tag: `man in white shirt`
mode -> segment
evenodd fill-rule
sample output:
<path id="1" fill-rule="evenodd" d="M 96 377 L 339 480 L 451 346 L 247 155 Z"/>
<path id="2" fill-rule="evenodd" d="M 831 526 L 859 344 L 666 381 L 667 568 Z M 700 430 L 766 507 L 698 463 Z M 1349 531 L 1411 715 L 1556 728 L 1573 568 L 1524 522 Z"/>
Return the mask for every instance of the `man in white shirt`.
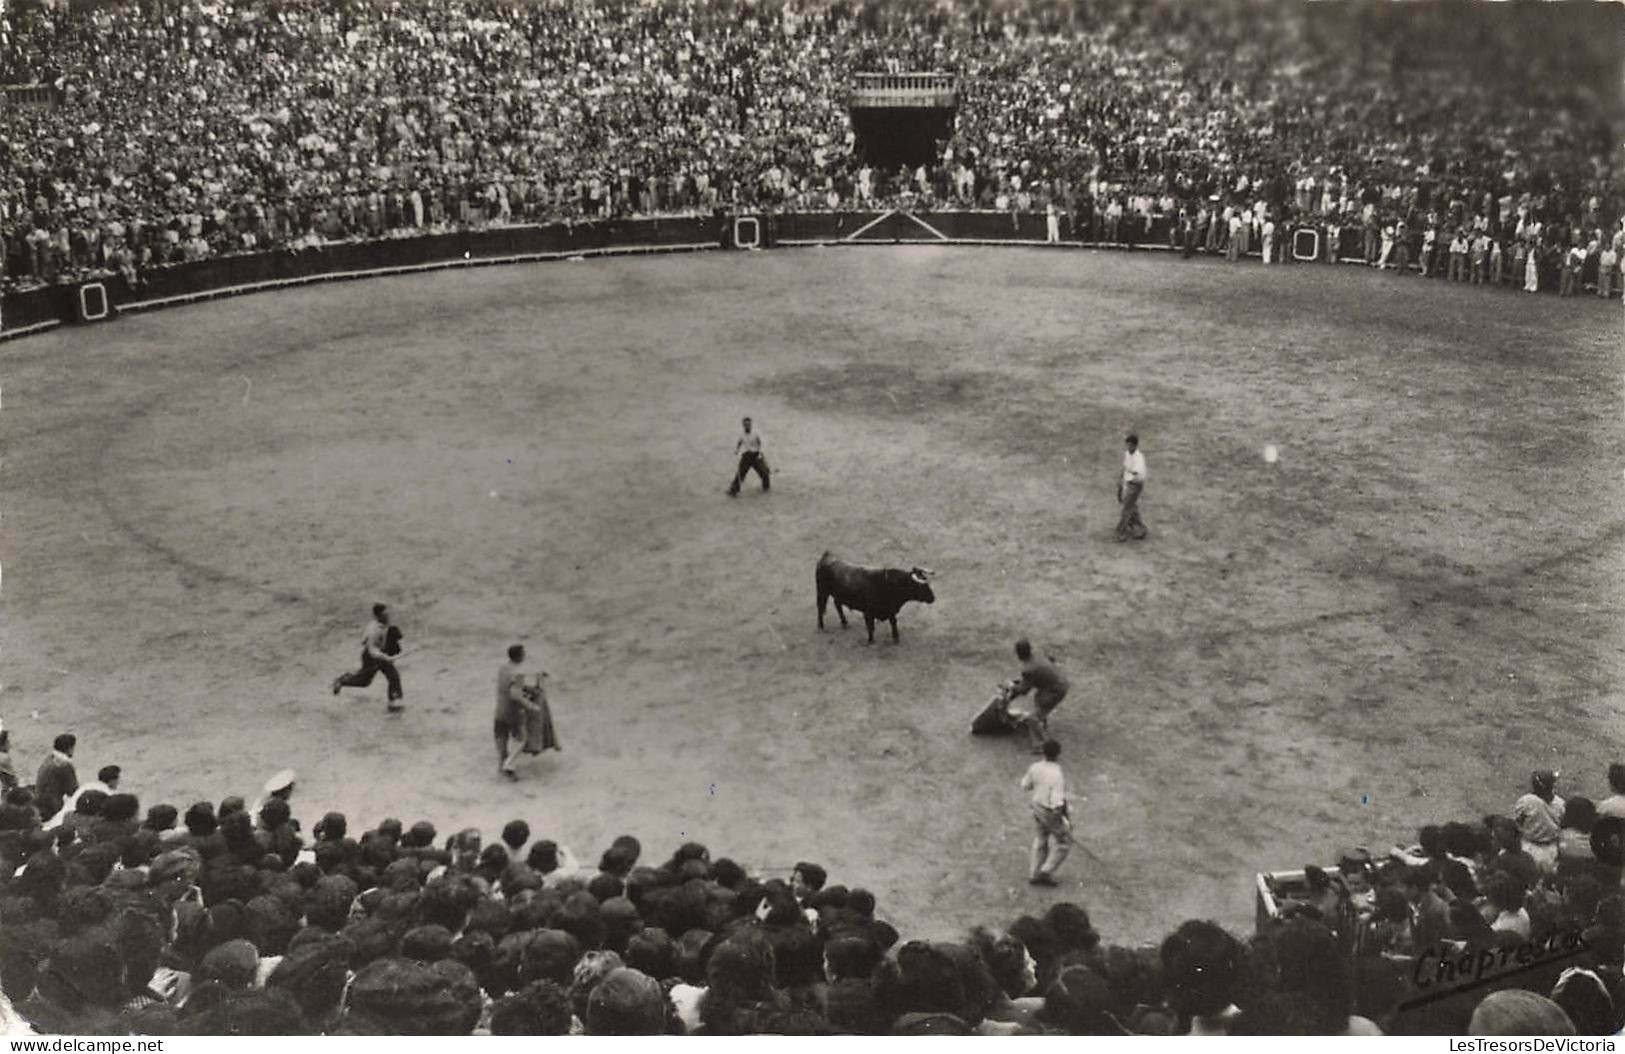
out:
<path id="1" fill-rule="evenodd" d="M 1056 886 L 1054 874 L 1070 851 L 1070 821 L 1068 815 L 1064 775 L 1057 761 L 1062 748 L 1057 741 L 1050 739 L 1043 743 L 1043 760 L 1032 763 L 1021 780 L 1021 788 L 1029 793 L 1031 809 L 1036 826 L 1036 834 L 1031 850 L 1029 883 L 1035 885 Z"/>
<path id="2" fill-rule="evenodd" d="M 1143 453 L 1138 448 L 1137 434 L 1131 434 L 1126 437 L 1122 474 L 1118 489 L 1118 497 L 1121 507 L 1120 519 L 1116 529 L 1116 538 L 1120 543 L 1129 539 L 1142 540 L 1148 533 L 1138 510 L 1138 504 L 1146 479 L 1146 463 Z"/>
<path id="3" fill-rule="evenodd" d="M 373 618 L 364 631 L 362 643 L 361 667 L 358 671 L 337 677 L 332 684 L 332 692 L 336 697 L 343 687 L 368 687 L 377 673 L 382 672 L 388 685 L 388 710 L 394 713 L 404 709 L 400 703 L 404 694 L 399 673 L 393 660 L 399 655 L 399 645 L 394 643 L 394 651 L 385 650 L 390 647 L 390 620 L 387 606 L 381 603 L 372 606 Z"/>
<path id="4" fill-rule="evenodd" d="M 1274 221 L 1266 216 L 1261 229 L 1262 261 L 1265 265 L 1271 264 L 1274 254 L 1276 227 Z"/>
<path id="5" fill-rule="evenodd" d="M 1512 815 L 1518 826 L 1523 848 L 1535 861 L 1542 871 L 1548 874 L 1555 874 L 1557 866 L 1557 852 L 1565 805 L 1564 799 L 1555 793 L 1558 772 L 1551 770 L 1536 770 L 1531 776 L 1531 790 L 1515 801 Z"/>
<path id="6" fill-rule="evenodd" d="M 728 491 L 729 497 L 737 497 L 743 482 L 748 472 L 755 471 L 761 480 L 763 493 L 770 490 L 770 480 L 769 469 L 762 452 L 762 443 L 760 434 L 753 431 L 751 417 L 744 417 L 742 421 L 742 433 L 736 444 L 736 455 L 738 459 L 736 475 Z"/>

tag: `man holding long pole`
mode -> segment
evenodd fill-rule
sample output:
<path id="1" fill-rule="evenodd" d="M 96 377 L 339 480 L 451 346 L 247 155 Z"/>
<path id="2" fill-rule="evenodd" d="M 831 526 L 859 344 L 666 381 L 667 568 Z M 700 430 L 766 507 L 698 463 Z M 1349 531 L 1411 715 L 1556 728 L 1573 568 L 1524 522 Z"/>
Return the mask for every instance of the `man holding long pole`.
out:
<path id="1" fill-rule="evenodd" d="M 1043 759 L 1032 763 L 1022 778 L 1020 787 L 1030 795 L 1030 805 L 1036 828 L 1035 836 L 1030 855 L 1030 885 L 1057 886 L 1054 874 L 1070 852 L 1071 838 L 1064 775 L 1057 761 L 1061 751 L 1060 743 L 1049 738 L 1042 744 Z"/>

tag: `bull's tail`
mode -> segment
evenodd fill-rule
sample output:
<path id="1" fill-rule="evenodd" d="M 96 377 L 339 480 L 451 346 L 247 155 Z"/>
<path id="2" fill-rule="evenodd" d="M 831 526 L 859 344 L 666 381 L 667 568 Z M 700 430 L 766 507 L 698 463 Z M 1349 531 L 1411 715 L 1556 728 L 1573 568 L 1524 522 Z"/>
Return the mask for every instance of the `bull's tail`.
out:
<path id="1" fill-rule="evenodd" d="M 824 620 L 827 602 L 833 590 L 833 573 L 830 564 L 833 559 L 832 553 L 826 550 L 821 556 L 815 568 L 815 580 L 817 600 L 817 623 L 820 630 L 824 629 Z"/>

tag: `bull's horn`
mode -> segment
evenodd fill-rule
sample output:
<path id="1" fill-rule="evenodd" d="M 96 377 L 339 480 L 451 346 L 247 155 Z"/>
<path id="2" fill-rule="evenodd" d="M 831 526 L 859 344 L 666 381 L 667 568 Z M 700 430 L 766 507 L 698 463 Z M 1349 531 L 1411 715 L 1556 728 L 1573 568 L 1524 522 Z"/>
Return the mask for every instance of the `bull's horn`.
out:
<path id="1" fill-rule="evenodd" d="M 923 580 L 927 580 L 933 577 L 936 573 L 929 568 L 914 567 L 913 574 Z"/>

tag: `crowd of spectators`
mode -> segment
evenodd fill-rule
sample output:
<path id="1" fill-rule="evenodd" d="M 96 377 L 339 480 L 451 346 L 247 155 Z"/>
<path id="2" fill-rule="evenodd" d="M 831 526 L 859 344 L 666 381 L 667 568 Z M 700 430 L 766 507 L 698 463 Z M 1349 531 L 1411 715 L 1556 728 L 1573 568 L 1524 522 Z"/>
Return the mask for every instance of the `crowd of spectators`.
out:
<path id="1" fill-rule="evenodd" d="M 399 0 L 114 2 L 79 12 L 10 5 L 1 16 L 0 81 L 43 81 L 59 88 L 60 104 L 0 108 L 0 257 L 8 281 L 37 283 L 99 270 L 137 281 L 144 268 L 212 256 L 476 226 L 712 211 L 857 209 L 891 206 L 1057 212 L 1074 236 L 1201 222 L 1201 247 L 1230 243 L 1227 213 L 1282 232 L 1304 221 L 1337 229 L 1375 263 L 1386 239 L 1445 271 L 1460 231 L 1474 260 L 1480 234 L 1501 246 L 1504 272 L 1521 282 L 1518 260 L 1536 259 L 1549 284 L 1563 285 L 1572 249 L 1612 288 L 1622 203 L 1608 109 L 1578 92 L 1570 62 L 1515 39 L 1489 42 L 1517 63 L 1518 77 L 1471 73 L 1432 57 L 1397 70 L 1273 5 L 1167 0 L 916 4 L 847 0 L 802 7 L 786 2 Z M 960 83 L 953 132 L 923 164 L 888 171 L 870 166 L 845 105 L 854 72 L 940 69 Z M 1402 54 L 1399 43 L 1379 34 L 1371 48 Z"/>
<path id="2" fill-rule="evenodd" d="M 59 736 L 31 784 L 17 774 L 7 733 L 0 730 L 0 1012 L 12 1008 L 37 1031 L 79 1034 L 705 1034 L 1575 1034 L 1614 1034 L 1625 1019 L 1625 901 L 1621 897 L 1620 826 L 1625 824 L 1625 764 L 1609 769 L 1610 798 L 1559 797 L 1554 773 L 1539 772 L 1508 815 L 1421 829 L 1419 843 L 1374 862 L 1365 851 L 1344 852 L 1337 868 L 1307 868 L 1306 883 L 1246 940 L 1209 921 L 1187 920 L 1157 946 L 1105 942 L 1082 905 L 1066 901 L 956 940 L 911 940 L 886 921 L 872 892 L 831 882 L 823 866 L 801 862 L 788 875 L 762 876 L 691 841 L 663 860 L 647 860 L 636 837 L 615 837 L 592 867 L 515 818 L 491 841 L 469 828 L 445 836 L 431 823 L 385 819 L 365 831 L 331 811 L 303 833 L 292 771 L 273 776 L 260 799 L 143 806 L 116 765 L 79 784 L 73 735 Z"/>

